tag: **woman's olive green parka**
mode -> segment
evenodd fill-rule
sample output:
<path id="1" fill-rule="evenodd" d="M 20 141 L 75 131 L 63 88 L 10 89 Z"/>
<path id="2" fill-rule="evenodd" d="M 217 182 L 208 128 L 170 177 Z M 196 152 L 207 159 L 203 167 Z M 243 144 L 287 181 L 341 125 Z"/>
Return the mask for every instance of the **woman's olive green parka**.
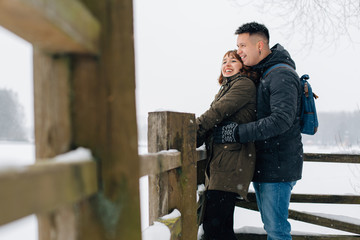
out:
<path id="1" fill-rule="evenodd" d="M 207 151 L 207 165 L 205 173 L 205 185 L 207 190 L 217 190 L 237 193 L 246 199 L 248 188 L 254 174 L 255 162 L 255 147 L 254 143 L 250 143 L 242 144 L 238 143 L 218 144 L 213 144 L 212 132 L 212 128 L 224 121 L 231 121 L 240 124 L 250 122 L 256 120 L 256 87 L 253 81 L 240 73 L 224 79 L 221 87 L 210 107 L 206 112 L 196 119 L 198 128 L 197 131 L 197 139 L 205 139 Z"/>

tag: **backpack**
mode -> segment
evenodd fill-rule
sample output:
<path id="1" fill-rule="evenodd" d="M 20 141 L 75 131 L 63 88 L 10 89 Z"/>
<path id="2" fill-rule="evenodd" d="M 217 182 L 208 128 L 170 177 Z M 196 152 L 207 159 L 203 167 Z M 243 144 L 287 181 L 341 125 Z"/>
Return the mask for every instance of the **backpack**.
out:
<path id="1" fill-rule="evenodd" d="M 309 75 L 305 74 L 300 77 L 300 81 L 302 90 L 301 99 L 301 112 L 300 119 L 301 133 L 310 135 L 314 135 L 317 131 L 318 127 L 318 121 L 315 103 L 314 99 L 317 99 L 318 97 L 312 90 L 311 86 L 307 80 L 309 79 Z M 276 68 L 283 67 L 288 68 L 295 72 L 295 69 L 287 64 L 280 63 L 275 65 L 274 65 L 266 70 L 263 75 L 263 78 L 267 76 L 272 70 Z"/>

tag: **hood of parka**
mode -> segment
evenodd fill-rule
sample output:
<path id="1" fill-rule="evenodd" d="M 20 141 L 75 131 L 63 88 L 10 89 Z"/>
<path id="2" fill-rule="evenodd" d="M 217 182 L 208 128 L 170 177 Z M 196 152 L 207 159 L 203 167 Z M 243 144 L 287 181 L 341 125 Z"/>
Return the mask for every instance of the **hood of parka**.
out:
<path id="1" fill-rule="evenodd" d="M 256 71 L 262 75 L 264 71 L 270 67 L 276 64 L 283 63 L 287 64 L 296 69 L 295 63 L 288 52 L 282 45 L 278 44 L 275 44 L 271 49 L 271 53 L 265 58 L 252 68 L 252 69 Z"/>

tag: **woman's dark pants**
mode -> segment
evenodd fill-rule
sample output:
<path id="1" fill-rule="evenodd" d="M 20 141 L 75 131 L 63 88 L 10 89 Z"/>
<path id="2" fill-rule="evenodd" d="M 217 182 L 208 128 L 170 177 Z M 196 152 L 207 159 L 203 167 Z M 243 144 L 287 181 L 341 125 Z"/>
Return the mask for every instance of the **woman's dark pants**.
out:
<path id="1" fill-rule="evenodd" d="M 206 200 L 206 206 L 205 210 L 203 223 L 204 235 L 204 240 L 237 240 L 234 233 L 233 226 L 233 218 L 236 198 L 237 194 L 236 193 L 214 190 L 208 190 L 205 192 Z"/>

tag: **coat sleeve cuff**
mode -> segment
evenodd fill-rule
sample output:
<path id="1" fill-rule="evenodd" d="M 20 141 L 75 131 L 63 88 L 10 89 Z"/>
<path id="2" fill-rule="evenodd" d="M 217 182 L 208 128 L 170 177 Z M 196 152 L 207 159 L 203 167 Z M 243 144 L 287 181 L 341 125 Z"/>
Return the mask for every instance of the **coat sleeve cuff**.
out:
<path id="1" fill-rule="evenodd" d="M 249 137 L 249 133 L 247 128 L 248 124 L 240 124 L 238 128 L 239 140 L 240 143 L 245 143 L 252 142 L 255 140 L 253 140 Z"/>

